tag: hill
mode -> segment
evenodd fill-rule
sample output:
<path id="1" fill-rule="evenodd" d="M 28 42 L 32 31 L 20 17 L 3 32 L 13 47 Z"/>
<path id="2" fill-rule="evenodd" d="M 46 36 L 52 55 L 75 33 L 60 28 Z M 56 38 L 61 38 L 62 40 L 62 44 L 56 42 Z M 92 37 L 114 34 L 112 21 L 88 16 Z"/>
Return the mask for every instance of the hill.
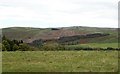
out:
<path id="1" fill-rule="evenodd" d="M 117 28 L 106 28 L 90 27 L 74 26 L 73 27 L 69 27 L 55 28 L 39 28 L 23 27 L 15 27 L 3 28 L 2 30 L 3 36 L 4 34 L 7 38 L 12 39 L 22 40 L 27 43 L 31 43 L 32 41 L 40 39 L 45 40 L 54 40 L 59 39 L 59 38 L 68 36 L 69 37 L 73 36 L 84 35 L 98 33 L 106 33 L 110 35 L 105 36 L 90 38 L 85 38 L 80 40 L 80 43 L 100 43 L 98 42 L 102 43 L 101 42 L 107 43 L 111 42 L 112 43 L 116 43 L 118 40 L 117 41 L 118 37 L 118 32 Z"/>

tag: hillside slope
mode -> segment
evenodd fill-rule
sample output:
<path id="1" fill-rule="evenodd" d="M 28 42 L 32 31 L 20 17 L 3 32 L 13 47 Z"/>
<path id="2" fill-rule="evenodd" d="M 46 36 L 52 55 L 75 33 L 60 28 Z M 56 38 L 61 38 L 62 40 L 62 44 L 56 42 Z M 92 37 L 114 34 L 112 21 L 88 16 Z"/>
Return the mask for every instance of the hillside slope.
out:
<path id="1" fill-rule="evenodd" d="M 3 36 L 4 34 L 7 38 L 11 39 L 15 39 L 22 40 L 27 43 L 30 43 L 35 40 L 40 39 L 46 40 L 53 39 L 57 39 L 61 37 L 68 36 L 82 35 L 86 34 L 95 33 L 109 33 L 110 35 L 102 37 L 90 38 L 85 39 L 81 39 L 81 43 L 93 43 L 104 42 L 109 43 L 107 42 L 112 42 L 116 43 L 118 40 L 117 41 L 118 37 L 118 30 L 115 28 L 102 28 L 92 27 L 88 27 L 76 26 L 74 27 L 70 27 L 54 28 L 55 29 L 51 28 L 38 28 L 22 27 L 17 27 L 3 28 L 2 30 Z"/>

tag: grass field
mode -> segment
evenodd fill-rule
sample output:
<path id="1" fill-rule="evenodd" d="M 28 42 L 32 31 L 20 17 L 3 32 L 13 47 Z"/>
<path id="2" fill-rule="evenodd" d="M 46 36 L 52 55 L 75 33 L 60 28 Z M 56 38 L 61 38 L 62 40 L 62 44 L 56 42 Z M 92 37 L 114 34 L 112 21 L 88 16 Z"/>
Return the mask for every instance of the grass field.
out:
<path id="1" fill-rule="evenodd" d="M 2 57 L 3 63 L 2 61 L 3 69 L 2 67 L 3 72 L 112 72 L 117 71 L 118 67 L 118 52 L 116 51 L 24 51 L 8 52 L 6 51 L 2 53 L 3 55 L 3 59 Z"/>
<path id="2" fill-rule="evenodd" d="M 78 48 L 83 47 L 84 48 L 88 47 L 95 48 L 108 48 L 106 47 L 118 48 L 118 43 L 89 43 L 87 44 L 83 44 L 73 45 L 67 46 L 65 47 L 72 48 Z"/>

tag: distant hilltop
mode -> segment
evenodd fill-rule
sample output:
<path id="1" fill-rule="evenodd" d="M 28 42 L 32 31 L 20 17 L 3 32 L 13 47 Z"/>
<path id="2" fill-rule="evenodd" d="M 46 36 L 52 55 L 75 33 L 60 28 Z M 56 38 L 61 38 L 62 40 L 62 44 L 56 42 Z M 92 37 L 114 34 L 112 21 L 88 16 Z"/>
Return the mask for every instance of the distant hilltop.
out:
<path id="1" fill-rule="evenodd" d="M 109 34 L 109 35 L 98 37 L 91 38 L 81 39 L 81 41 L 89 43 L 90 42 L 107 42 L 105 43 L 110 42 L 117 42 L 118 36 L 118 29 L 116 28 L 107 28 L 91 27 L 75 26 L 71 27 L 67 27 L 51 28 L 40 28 L 24 27 L 15 27 L 3 28 L 2 30 L 2 34 L 6 36 L 7 38 L 12 39 L 23 40 L 24 42 L 29 43 L 33 42 L 35 40 L 40 40 L 38 39 L 47 40 L 52 40 L 56 39 L 55 40 L 60 38 L 61 37 L 69 37 L 76 36 L 87 35 L 99 33 L 104 34 Z"/>

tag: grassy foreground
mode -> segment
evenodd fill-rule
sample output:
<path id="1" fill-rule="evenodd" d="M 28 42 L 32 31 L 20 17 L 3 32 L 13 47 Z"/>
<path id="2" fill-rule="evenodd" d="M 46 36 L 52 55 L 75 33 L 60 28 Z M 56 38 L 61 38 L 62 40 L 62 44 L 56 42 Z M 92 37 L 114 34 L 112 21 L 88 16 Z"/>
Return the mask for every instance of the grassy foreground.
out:
<path id="1" fill-rule="evenodd" d="M 8 52 L 4 51 L 6 52 L 2 52 L 3 56 L 2 60 L 3 60 L 2 64 L 3 66 L 2 70 L 4 71 L 2 72 L 112 72 L 117 71 L 118 67 L 118 52 L 116 51 L 24 51 Z"/>

